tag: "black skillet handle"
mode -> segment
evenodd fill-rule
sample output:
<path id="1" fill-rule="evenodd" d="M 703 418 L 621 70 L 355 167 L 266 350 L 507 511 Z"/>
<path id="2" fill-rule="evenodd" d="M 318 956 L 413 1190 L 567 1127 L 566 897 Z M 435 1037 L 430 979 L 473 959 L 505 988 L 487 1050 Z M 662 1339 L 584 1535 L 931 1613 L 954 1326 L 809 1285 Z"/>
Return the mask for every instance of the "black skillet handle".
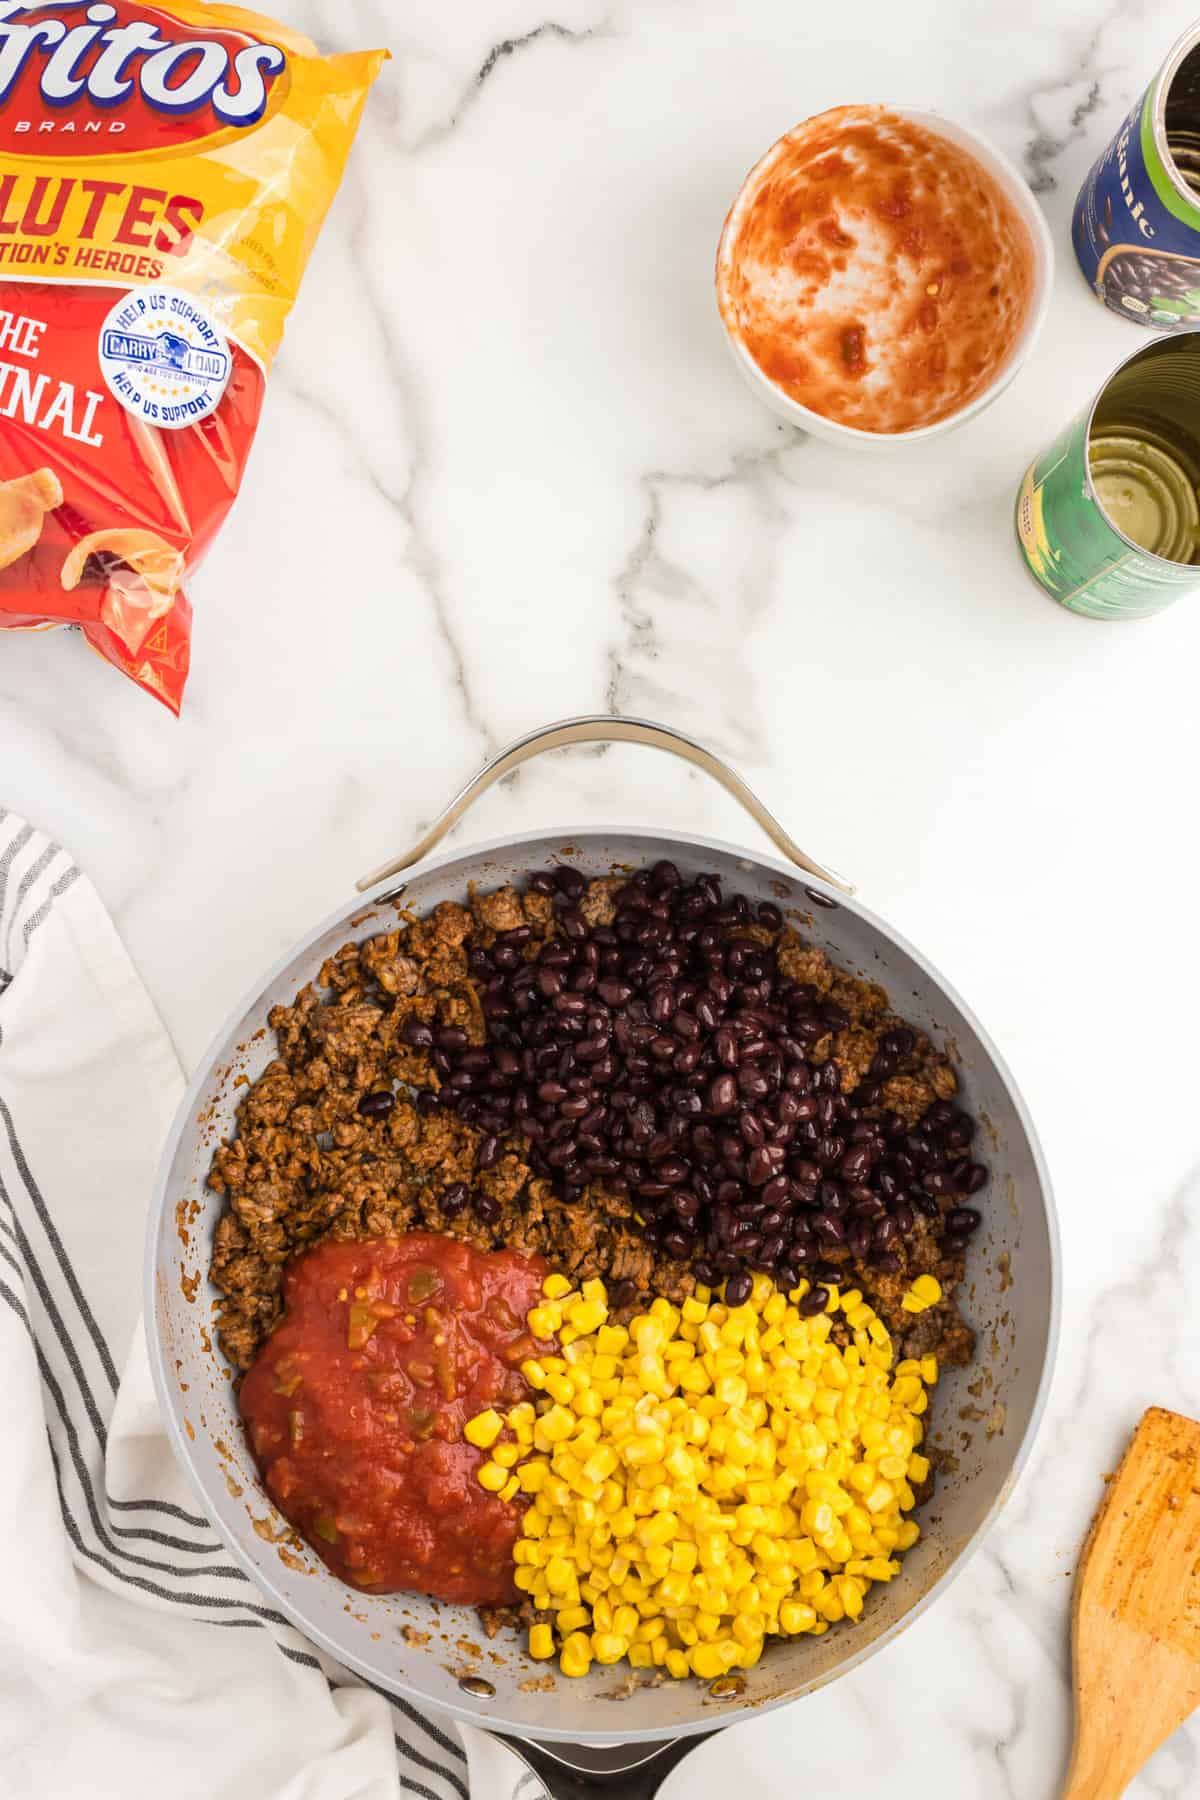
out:
<path id="1" fill-rule="evenodd" d="M 652 1800 L 661 1783 L 686 1755 L 717 1733 L 713 1731 L 697 1735 L 615 1747 L 552 1743 L 535 1743 L 522 1739 L 499 1738 L 543 1783 L 552 1800 Z"/>

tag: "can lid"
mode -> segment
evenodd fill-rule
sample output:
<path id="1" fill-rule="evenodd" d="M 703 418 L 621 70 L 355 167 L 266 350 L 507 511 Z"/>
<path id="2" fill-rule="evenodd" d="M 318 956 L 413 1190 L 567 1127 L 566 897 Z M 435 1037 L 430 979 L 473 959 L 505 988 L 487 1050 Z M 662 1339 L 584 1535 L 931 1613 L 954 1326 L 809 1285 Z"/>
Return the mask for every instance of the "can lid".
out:
<path id="1" fill-rule="evenodd" d="M 1183 564 L 1193 563 L 1200 549 L 1200 504 L 1191 471 L 1164 446 L 1144 436 L 1122 431 L 1093 433 L 1088 446 L 1089 470 L 1097 499 L 1113 526 L 1136 546 L 1163 559 Z"/>

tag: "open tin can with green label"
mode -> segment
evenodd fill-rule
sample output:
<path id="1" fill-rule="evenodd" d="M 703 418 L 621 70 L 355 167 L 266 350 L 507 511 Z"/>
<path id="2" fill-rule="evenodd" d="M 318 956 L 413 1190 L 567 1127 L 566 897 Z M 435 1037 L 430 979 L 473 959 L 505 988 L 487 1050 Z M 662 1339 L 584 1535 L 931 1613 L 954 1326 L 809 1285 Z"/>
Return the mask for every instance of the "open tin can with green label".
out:
<path id="1" fill-rule="evenodd" d="M 1073 420 L 1027 471 L 1018 497 L 1016 523 L 1021 550 L 1032 573 L 1048 594 L 1075 612 L 1102 620 L 1144 617 L 1163 609 L 1183 592 L 1200 587 L 1200 333 L 1190 332 L 1153 342 L 1123 363 L 1106 383 L 1091 407 Z"/>

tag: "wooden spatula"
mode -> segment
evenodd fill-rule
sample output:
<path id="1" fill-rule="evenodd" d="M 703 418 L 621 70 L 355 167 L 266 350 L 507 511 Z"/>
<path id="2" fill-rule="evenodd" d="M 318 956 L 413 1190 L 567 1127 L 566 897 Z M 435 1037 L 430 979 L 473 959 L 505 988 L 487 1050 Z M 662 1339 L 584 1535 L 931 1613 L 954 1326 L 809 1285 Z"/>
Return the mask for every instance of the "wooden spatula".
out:
<path id="1" fill-rule="evenodd" d="M 1062 1800 L 1117 1800 L 1154 1750 L 1200 1705 L 1200 1423 L 1154 1406 L 1145 1413 L 1091 1528 L 1077 1575 L 1073 1611 L 1073 1638 L 1076 1729 L 1073 1753 Z"/>

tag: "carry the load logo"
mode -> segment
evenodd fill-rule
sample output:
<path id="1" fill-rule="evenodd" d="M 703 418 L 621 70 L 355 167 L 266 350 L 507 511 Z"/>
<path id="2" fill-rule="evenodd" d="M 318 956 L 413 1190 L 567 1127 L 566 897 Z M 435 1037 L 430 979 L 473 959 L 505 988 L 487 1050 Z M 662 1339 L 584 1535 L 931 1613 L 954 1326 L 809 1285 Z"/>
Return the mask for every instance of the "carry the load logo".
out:
<path id="1" fill-rule="evenodd" d="M 136 289 L 121 298 L 106 317 L 100 336 L 99 357 L 101 372 L 114 397 L 129 411 L 149 423 L 172 430 L 195 424 L 216 410 L 232 372 L 232 359 L 226 337 L 207 312 L 190 294 L 158 285 Z"/>
<path id="2" fill-rule="evenodd" d="M 108 153 L 123 153 L 206 137 L 223 130 L 250 128 L 261 121 L 288 61 L 282 49 L 226 27 L 194 29 L 153 5 L 130 5 L 121 0 L 0 0 L 0 152 L 34 155 L 83 155 L 103 144 Z"/>

